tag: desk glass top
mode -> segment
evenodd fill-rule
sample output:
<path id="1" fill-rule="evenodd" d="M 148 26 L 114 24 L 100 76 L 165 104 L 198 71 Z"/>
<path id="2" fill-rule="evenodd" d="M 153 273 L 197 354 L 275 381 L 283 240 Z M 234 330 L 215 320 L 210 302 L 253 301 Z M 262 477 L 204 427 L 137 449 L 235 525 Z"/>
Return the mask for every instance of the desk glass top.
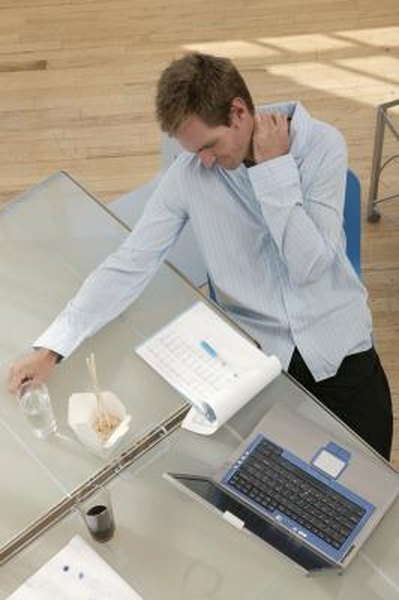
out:
<path id="1" fill-rule="evenodd" d="M 215 434 L 209 437 L 201 436 L 180 429 L 174 432 L 109 483 L 116 523 L 116 534 L 107 544 L 98 544 L 91 539 L 75 510 L 28 548 L 1 568 L 4 598 L 79 533 L 145 600 L 196 600 L 200 599 L 223 600 L 278 600 L 289 598 L 300 600 L 345 600 L 350 598 L 366 600 L 394 600 L 398 598 L 399 582 L 399 501 L 394 504 L 341 577 L 335 571 L 308 576 L 293 563 L 265 543 L 232 526 L 221 517 L 175 487 L 163 476 L 166 471 L 183 472 L 201 475 L 213 475 L 257 424 L 260 417 L 273 411 L 280 406 L 297 414 L 305 415 L 335 439 L 350 448 L 368 450 L 339 423 L 286 376 L 281 375 Z"/>
<path id="2" fill-rule="evenodd" d="M 0 237 L 3 249 L 0 267 L 4 292 L 0 298 L 2 329 L 0 348 L 1 390 L 0 417 L 0 466 L 4 481 L 0 504 L 3 516 L 0 525 L 0 552 L 12 538 L 91 481 L 152 432 L 165 429 L 163 424 L 184 412 L 184 400 L 135 354 L 134 347 L 199 299 L 197 292 L 169 267 L 164 265 L 144 293 L 126 312 L 81 346 L 70 358 L 59 365 L 50 379 L 49 387 L 59 427 L 57 435 L 44 441 L 35 438 L 13 399 L 7 393 L 4 382 L 9 362 L 25 351 L 75 291 L 89 271 L 123 240 L 127 229 L 67 175 L 58 173 L 0 211 Z M 325 600 L 352 598 L 391 600 L 398 597 L 399 509 L 397 500 L 341 578 L 331 572 L 310 578 L 272 548 L 237 529 L 174 486 L 162 476 L 167 470 L 213 476 L 265 414 L 286 409 L 288 415 L 300 414 L 345 446 L 365 453 L 397 480 L 396 473 L 286 375 L 282 374 L 213 436 L 201 436 L 179 429 L 161 437 L 156 445 L 109 481 L 117 526 L 115 537 L 103 546 L 91 541 L 74 509 L 24 550 L 1 566 L 0 598 L 5 598 L 78 532 L 147 600 L 181 599 L 252 600 L 290 598 Z M 76 440 L 66 421 L 68 395 L 91 389 L 84 358 L 95 351 L 102 386 L 113 391 L 122 399 L 133 418 L 131 430 L 115 452 L 105 459 L 93 454 Z"/>
<path id="3" fill-rule="evenodd" d="M 30 346 L 79 287 L 86 276 L 108 253 L 117 247 L 128 233 L 125 227 L 66 174 L 59 172 L 0 210 L 0 238 L 1 242 L 0 275 L 2 290 L 0 297 L 1 330 L 0 339 L 0 468 L 7 491 L 0 495 L 0 511 L 7 517 L 0 520 L 0 548 L 31 523 L 114 459 L 135 441 L 140 439 L 184 406 L 183 399 L 134 353 L 134 347 L 198 299 L 195 291 L 167 265 L 162 266 L 142 296 L 122 315 L 81 346 L 71 357 L 56 368 L 48 383 L 58 425 L 58 433 L 46 440 L 36 438 L 15 401 L 7 392 L 5 381 L 10 362 L 18 356 L 30 351 Z M 84 360 L 91 352 L 95 353 L 99 378 L 103 389 L 111 390 L 122 400 L 132 417 L 131 429 L 112 453 L 104 457 L 95 455 L 78 441 L 67 423 L 68 398 L 73 392 L 92 391 Z"/>

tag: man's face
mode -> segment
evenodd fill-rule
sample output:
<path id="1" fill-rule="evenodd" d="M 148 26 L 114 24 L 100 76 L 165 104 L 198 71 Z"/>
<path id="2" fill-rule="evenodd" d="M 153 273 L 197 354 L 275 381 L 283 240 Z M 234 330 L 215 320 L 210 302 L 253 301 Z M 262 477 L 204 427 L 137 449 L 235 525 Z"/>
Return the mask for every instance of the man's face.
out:
<path id="1" fill-rule="evenodd" d="M 202 119 L 195 115 L 188 117 L 177 131 L 176 138 L 187 151 L 197 154 L 205 167 L 209 168 L 216 164 L 228 170 L 236 169 L 250 153 L 254 122 L 253 117 L 246 105 L 239 97 L 232 101 L 230 126 L 208 126 Z"/>

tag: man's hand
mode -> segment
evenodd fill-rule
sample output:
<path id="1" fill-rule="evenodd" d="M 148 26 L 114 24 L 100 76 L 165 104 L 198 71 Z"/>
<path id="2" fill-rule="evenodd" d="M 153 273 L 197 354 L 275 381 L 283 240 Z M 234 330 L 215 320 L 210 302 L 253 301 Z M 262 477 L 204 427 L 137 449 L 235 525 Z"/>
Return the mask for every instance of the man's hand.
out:
<path id="1" fill-rule="evenodd" d="M 269 114 L 255 113 L 255 125 L 253 137 L 253 155 L 256 164 L 287 154 L 289 150 L 289 129 L 287 116 L 279 114 Z"/>
<path id="2" fill-rule="evenodd" d="M 15 394 L 23 381 L 29 380 L 37 382 L 42 382 L 48 379 L 57 361 L 58 355 L 54 352 L 44 348 L 42 348 L 15 362 L 10 368 L 8 376 L 8 388 L 11 393 Z"/>

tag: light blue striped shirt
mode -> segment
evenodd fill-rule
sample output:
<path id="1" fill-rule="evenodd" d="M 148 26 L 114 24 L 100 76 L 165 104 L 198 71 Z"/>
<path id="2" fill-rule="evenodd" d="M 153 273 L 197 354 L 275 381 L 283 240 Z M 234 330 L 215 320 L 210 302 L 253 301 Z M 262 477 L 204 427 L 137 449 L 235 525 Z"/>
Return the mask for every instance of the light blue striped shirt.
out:
<path id="1" fill-rule="evenodd" d="M 182 153 L 164 175 L 134 230 L 115 253 L 111 254 L 89 277 L 77 294 L 34 345 L 53 349 L 66 357 L 86 338 L 124 310 L 144 289 L 189 218 L 216 292 L 217 301 L 233 320 L 257 340 L 267 354 L 277 354 L 286 370 L 296 345 L 316 380 L 333 376 L 346 355 L 365 350 L 371 346 L 371 317 L 367 302 L 367 293 L 346 256 L 343 226 L 343 210 L 347 165 L 346 146 L 340 133 L 331 126 L 311 118 L 300 103 L 292 103 L 262 106 L 259 111 L 280 112 L 291 117 L 289 153 L 249 168 L 243 165 L 231 171 L 216 166 L 206 169 L 195 154 Z"/>

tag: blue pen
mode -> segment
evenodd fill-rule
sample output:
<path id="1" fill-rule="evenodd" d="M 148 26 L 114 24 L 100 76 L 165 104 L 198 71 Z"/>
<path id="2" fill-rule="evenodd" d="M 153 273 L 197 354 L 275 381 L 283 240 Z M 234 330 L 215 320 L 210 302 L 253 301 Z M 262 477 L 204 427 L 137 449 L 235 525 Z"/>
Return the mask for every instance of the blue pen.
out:
<path id="1" fill-rule="evenodd" d="M 207 341 L 203 340 L 201 340 L 199 344 L 202 349 L 212 358 L 216 358 L 218 357 L 218 353 L 216 351 Z"/>
<path id="2" fill-rule="evenodd" d="M 214 348 L 205 340 L 201 340 L 198 345 L 212 358 L 218 361 L 223 367 L 227 367 L 231 372 L 234 378 L 236 378 L 239 376 L 232 366 L 228 364 L 228 362 L 222 358 Z"/>

